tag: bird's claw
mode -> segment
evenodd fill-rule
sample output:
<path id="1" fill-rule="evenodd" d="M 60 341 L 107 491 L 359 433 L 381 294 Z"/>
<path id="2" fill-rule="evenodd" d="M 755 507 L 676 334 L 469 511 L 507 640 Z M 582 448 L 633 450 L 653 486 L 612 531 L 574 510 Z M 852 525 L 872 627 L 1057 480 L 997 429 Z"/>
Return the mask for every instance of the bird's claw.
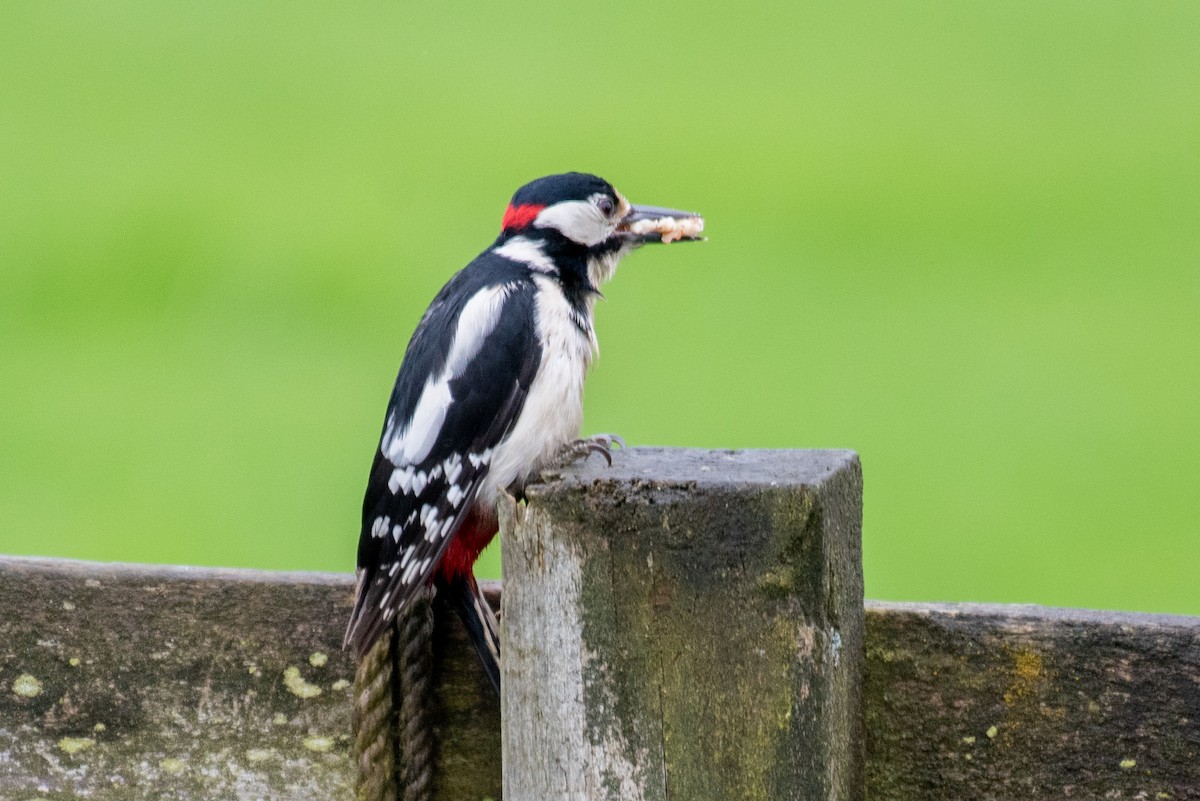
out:
<path id="1" fill-rule="evenodd" d="M 572 444 L 577 448 L 577 452 L 585 458 L 592 453 L 598 454 L 604 458 L 609 467 L 612 463 L 611 453 L 608 447 L 597 442 L 586 440 L 579 440 Z"/>
<path id="2" fill-rule="evenodd" d="M 614 434 L 600 434 L 587 438 L 579 439 L 569 443 L 564 447 L 560 455 L 559 463 L 564 465 L 581 458 L 585 458 L 593 454 L 598 454 L 604 458 L 608 466 L 612 465 L 611 447 L 615 445 L 621 448 L 626 448 L 624 439 Z"/>
<path id="3" fill-rule="evenodd" d="M 597 434 L 583 440 L 579 440 L 576 442 L 589 442 L 598 444 L 607 450 L 615 445 L 622 449 L 626 448 L 626 444 L 623 438 L 618 435 L 606 433 L 604 434 Z"/>

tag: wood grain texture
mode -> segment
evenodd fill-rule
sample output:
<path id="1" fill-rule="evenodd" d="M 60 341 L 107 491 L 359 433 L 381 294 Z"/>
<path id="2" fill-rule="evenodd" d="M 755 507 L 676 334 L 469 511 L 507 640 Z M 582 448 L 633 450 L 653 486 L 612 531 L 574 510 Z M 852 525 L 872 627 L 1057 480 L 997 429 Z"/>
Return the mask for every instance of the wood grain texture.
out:
<path id="1" fill-rule="evenodd" d="M 1011 606 L 900 604 L 871 603 L 867 608 L 867 740 L 869 796 L 880 801 L 948 801 L 960 799 L 1191 799 L 1200 798 L 1200 618 Z"/>
<path id="2" fill-rule="evenodd" d="M 350 575 L 292 574 L 11 558 L 0 558 L 0 798 L 170 799 L 348 799 L 353 797 L 350 727 L 351 659 L 339 648 L 353 590 Z M 434 666 L 439 704 L 434 716 L 442 768 L 435 777 L 436 798 L 477 801 L 499 791 L 499 703 L 454 617 L 440 609 Z"/>
<path id="3" fill-rule="evenodd" d="M 854 720 L 865 711 L 866 792 L 881 801 L 1092 799 L 1200 799 L 1200 619 L 1036 607 L 866 603 L 865 685 L 860 707 L 852 688 L 817 674 L 834 662 L 832 630 L 841 633 L 840 666 L 854 649 L 853 623 L 808 608 L 795 598 L 856 589 L 834 586 L 843 559 L 858 563 L 855 549 L 820 551 L 818 531 L 837 524 L 856 503 L 856 477 L 795 485 L 787 471 L 714 469 L 710 455 L 671 451 L 668 465 L 639 462 L 636 449 L 610 470 L 594 460 L 533 494 L 522 523 L 528 530 L 519 570 L 559 573 L 509 587 L 510 600 L 558 614 L 575 598 L 575 623 L 545 617 L 545 630 L 507 628 L 506 670 L 526 672 L 508 702 L 514 748 L 527 731 L 542 737 L 524 758 L 561 772 L 576 770 L 578 750 L 610 760 L 590 778 L 597 797 L 663 798 L 784 798 L 772 759 L 807 777 L 803 792 L 850 785 L 855 761 L 827 752 L 769 747 L 781 734 L 822 737 L 821 720 Z M 350 575 L 269 573 L 0 557 L 0 799 L 350 799 L 353 785 L 349 726 L 352 665 L 339 646 L 353 588 Z M 439 606 L 435 651 L 437 769 L 434 796 L 441 801 L 501 798 L 501 707 L 454 617 Z M 551 689 L 517 702 L 532 679 Z M 591 714 L 586 726 L 568 727 L 562 719 Z M 488 598 L 499 607 L 499 586 L 491 583 Z M 852 541 L 853 531 L 835 531 L 835 540 Z M 565 658 L 571 682 L 556 677 Z M 551 588 L 541 601 L 529 588 Z"/>
<path id="4" fill-rule="evenodd" d="M 529 489 L 527 506 L 510 506 L 502 523 L 505 571 L 503 676 L 504 790 L 509 801 L 541 799 L 857 799 L 862 797 L 861 681 L 863 656 L 860 533 L 861 474 L 856 456 L 846 451 L 690 451 L 678 449 L 634 449 L 617 453 L 611 468 L 597 461 L 573 465 L 557 478 Z"/>

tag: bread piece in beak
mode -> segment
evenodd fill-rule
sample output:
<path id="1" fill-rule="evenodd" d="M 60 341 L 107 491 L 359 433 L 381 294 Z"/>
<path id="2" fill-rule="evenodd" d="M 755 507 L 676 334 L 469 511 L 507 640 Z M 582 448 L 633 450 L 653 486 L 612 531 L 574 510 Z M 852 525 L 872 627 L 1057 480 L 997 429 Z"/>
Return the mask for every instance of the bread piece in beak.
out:
<path id="1" fill-rule="evenodd" d="M 697 241 L 703 239 L 704 219 L 696 213 L 666 208 L 649 206 L 632 206 L 630 213 L 621 221 L 616 233 L 641 243 L 660 241 L 665 244 L 675 241 Z"/>

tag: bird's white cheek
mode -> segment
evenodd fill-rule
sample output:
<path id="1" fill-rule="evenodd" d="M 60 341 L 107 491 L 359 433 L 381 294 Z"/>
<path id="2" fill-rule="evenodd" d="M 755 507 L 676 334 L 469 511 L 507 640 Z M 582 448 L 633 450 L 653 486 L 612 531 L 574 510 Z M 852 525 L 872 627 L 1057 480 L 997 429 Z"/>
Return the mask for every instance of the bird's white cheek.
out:
<path id="1" fill-rule="evenodd" d="M 590 201 L 566 201 L 549 206 L 537 215 L 533 224 L 538 227 L 556 229 L 571 240 L 589 246 L 595 245 L 605 240 L 611 232 L 611 225 Z"/>

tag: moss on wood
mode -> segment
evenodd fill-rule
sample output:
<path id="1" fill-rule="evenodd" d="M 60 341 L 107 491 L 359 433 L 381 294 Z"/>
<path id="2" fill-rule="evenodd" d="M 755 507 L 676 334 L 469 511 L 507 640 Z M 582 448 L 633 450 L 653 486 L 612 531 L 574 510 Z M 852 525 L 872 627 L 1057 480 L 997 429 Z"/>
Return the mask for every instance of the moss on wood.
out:
<path id="1" fill-rule="evenodd" d="M 332 799 L 353 797 L 349 703 L 354 666 L 339 646 L 353 588 L 350 576 L 113 565 L 0 557 L 0 798 L 181 799 Z M 438 799 L 475 801 L 499 790 L 499 704 L 468 649 L 455 619 L 445 616 L 437 654 L 439 697 L 446 712 L 437 718 L 445 769 L 437 775 Z"/>
<path id="2" fill-rule="evenodd" d="M 514 741 L 506 782 L 511 798 L 701 799 L 861 798 L 861 736 L 859 694 L 862 653 L 862 584 L 858 555 L 859 476 L 857 460 L 846 452 L 709 452 L 637 448 L 618 454 L 613 466 L 574 465 L 558 479 L 530 489 L 528 506 L 516 516 L 505 543 L 508 593 L 505 599 L 506 680 L 523 705 L 547 705 L 544 714 L 517 706 L 505 724 Z M 541 756 L 550 742 L 562 742 L 562 756 L 550 763 Z M 587 741 L 574 743 L 568 730 L 582 727 Z M 563 710 L 560 719 L 551 718 L 550 705 Z M 542 673 L 535 667 L 548 661 L 554 667 Z"/>
<path id="3" fill-rule="evenodd" d="M 995 799 L 1107 798 L 1200 799 L 1200 619 L 1009 606 L 869 604 L 867 612 L 867 772 L 870 797 L 887 801 L 935 801 L 968 798 Z"/>

